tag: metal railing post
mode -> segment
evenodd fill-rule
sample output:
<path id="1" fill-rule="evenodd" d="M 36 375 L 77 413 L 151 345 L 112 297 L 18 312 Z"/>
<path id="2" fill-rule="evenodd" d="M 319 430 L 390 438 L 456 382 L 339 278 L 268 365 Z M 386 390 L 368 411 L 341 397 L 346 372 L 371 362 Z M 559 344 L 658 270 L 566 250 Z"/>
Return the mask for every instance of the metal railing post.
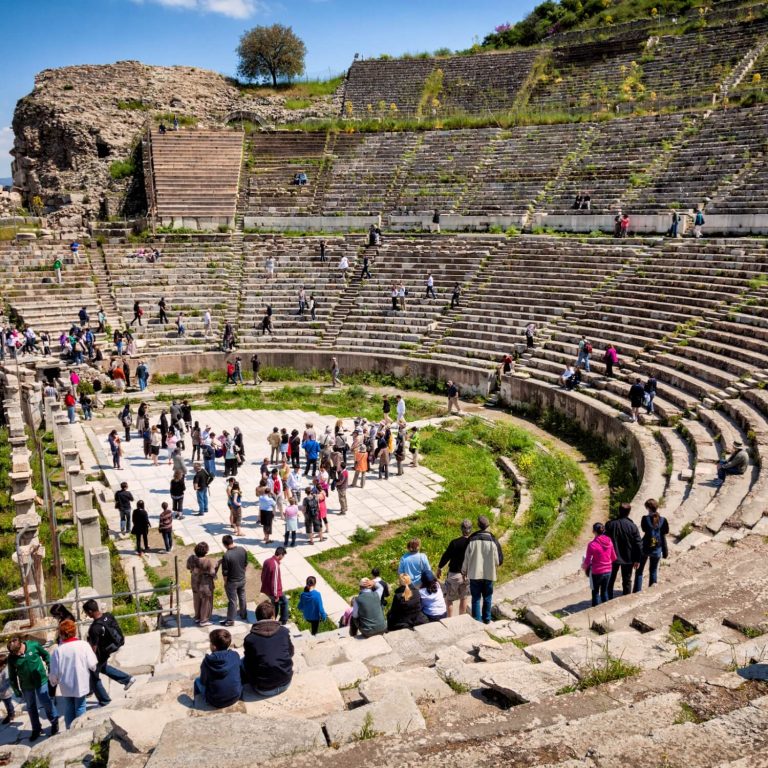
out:
<path id="1" fill-rule="evenodd" d="M 179 569 L 178 560 L 178 555 L 174 555 L 175 581 L 176 607 L 177 637 L 181 637 L 181 622 L 180 599 Z"/>
<path id="2" fill-rule="evenodd" d="M 132 569 L 133 581 L 133 596 L 135 607 L 137 614 L 141 612 L 140 601 L 138 593 L 138 585 L 136 568 L 135 565 Z M 139 633 L 142 633 L 141 617 L 138 617 Z"/>

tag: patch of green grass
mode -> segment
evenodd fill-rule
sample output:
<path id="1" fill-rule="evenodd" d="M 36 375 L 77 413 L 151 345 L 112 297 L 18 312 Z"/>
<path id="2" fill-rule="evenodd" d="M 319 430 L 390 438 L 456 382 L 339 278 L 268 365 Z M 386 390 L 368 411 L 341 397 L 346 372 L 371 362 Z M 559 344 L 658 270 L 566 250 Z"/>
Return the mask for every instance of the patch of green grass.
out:
<path id="1" fill-rule="evenodd" d="M 460 682 L 450 676 L 444 677 L 444 682 L 449 686 L 454 693 L 461 694 L 469 692 L 471 689 L 469 685 Z"/>
<path id="2" fill-rule="evenodd" d="M 377 394 L 370 394 L 358 386 L 348 386 L 333 390 L 317 393 L 314 387 L 310 385 L 291 386 L 272 391 L 262 391 L 256 388 L 247 388 L 218 385 L 211 388 L 205 397 L 210 407 L 218 409 L 293 409 L 311 411 L 327 416 L 334 416 L 341 418 L 361 416 L 377 422 L 382 416 L 382 397 Z M 408 396 L 407 401 L 408 416 L 411 420 L 415 420 L 434 416 L 445 412 L 442 405 L 424 399 Z"/>
<path id="3" fill-rule="evenodd" d="M 109 169 L 110 177 L 114 180 L 118 180 L 129 177 L 134 175 L 136 169 L 134 159 L 130 158 L 126 160 L 118 160 L 111 163 Z"/>
<path id="4" fill-rule="evenodd" d="M 133 99 L 129 100 L 122 100 L 118 101 L 117 108 L 120 110 L 145 111 L 150 110 L 150 105 L 147 104 L 140 100 Z"/>
<path id="5" fill-rule="evenodd" d="M 354 532 L 348 539 L 353 543 L 363 545 L 370 543 L 375 537 L 375 531 L 358 526 Z"/>
<path id="6" fill-rule="evenodd" d="M 290 618 L 297 626 L 300 631 L 310 631 L 310 624 L 304 618 L 298 607 L 299 600 L 303 589 L 302 587 L 286 592 L 289 599 Z M 317 632 L 325 632 L 337 629 L 335 622 L 329 618 L 321 621 Z"/>
<path id="7" fill-rule="evenodd" d="M 353 741 L 364 741 L 377 737 L 378 733 L 373 726 L 373 716 L 369 711 L 365 716 L 360 731 L 353 735 Z"/>
<path id="8" fill-rule="evenodd" d="M 312 105 L 312 100 L 308 98 L 293 98 L 289 99 L 286 99 L 284 103 L 285 108 L 289 110 L 298 110 L 307 108 Z"/>
<path id="9" fill-rule="evenodd" d="M 700 724 L 706 720 L 700 716 L 693 707 L 685 702 L 681 702 L 680 707 L 680 711 L 673 721 L 673 724 L 678 725 L 687 723 Z"/>
<path id="10" fill-rule="evenodd" d="M 355 543 L 323 552 L 311 558 L 313 564 L 339 593 L 346 597 L 356 594 L 359 578 L 378 566 L 387 582 L 395 582 L 398 563 L 409 539 L 418 537 L 430 562 L 435 564 L 465 517 L 487 512 L 498 504 L 500 473 L 494 461 L 499 453 L 512 457 L 529 482 L 532 499 L 531 509 L 520 524 L 514 524 L 514 504 L 505 501 L 491 527 L 498 537 L 510 531 L 503 544 L 505 561 L 500 571 L 499 579 L 529 570 L 547 559 L 559 557 L 579 533 L 591 504 L 591 498 L 586 481 L 575 462 L 553 450 L 543 451 L 525 430 L 506 424 L 488 425 L 478 419 L 466 419 L 454 430 L 428 429 L 422 430 L 422 459 L 424 465 L 445 478 L 445 486 L 440 495 L 410 517 L 376 529 L 369 543 L 363 545 Z M 566 484 L 570 481 L 574 488 L 567 513 L 554 531 L 552 527 L 558 515 L 558 500 L 566 495 Z M 541 552 L 531 559 L 531 551 L 539 547 Z"/>
<path id="11" fill-rule="evenodd" d="M 626 663 L 619 657 L 615 657 L 606 652 L 581 678 L 576 684 L 559 689 L 558 693 L 567 693 L 586 690 L 606 683 L 628 678 L 637 675 L 642 669 L 638 666 Z"/>

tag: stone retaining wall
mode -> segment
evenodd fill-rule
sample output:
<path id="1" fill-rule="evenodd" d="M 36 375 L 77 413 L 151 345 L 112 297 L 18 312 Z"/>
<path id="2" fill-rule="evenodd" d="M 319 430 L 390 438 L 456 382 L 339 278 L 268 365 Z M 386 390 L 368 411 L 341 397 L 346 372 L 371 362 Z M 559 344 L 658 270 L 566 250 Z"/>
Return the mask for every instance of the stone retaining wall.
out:
<path id="1" fill-rule="evenodd" d="M 245 216 L 244 221 L 245 229 L 257 228 L 280 231 L 346 231 L 356 229 L 368 229 L 371 224 L 380 225 L 380 216 L 303 216 L 299 217 L 271 216 Z"/>
<path id="2" fill-rule="evenodd" d="M 382 374 L 392 374 L 397 377 L 418 377 L 441 383 L 451 379 L 458 385 L 463 395 L 471 396 L 488 394 L 494 374 L 483 370 L 437 361 L 400 358 L 389 356 L 349 352 L 335 352 L 331 350 L 257 350 L 263 366 L 293 368 L 300 372 L 306 372 L 329 369 L 330 357 L 335 354 L 340 366 L 342 382 L 346 372 L 372 372 Z M 193 374 L 203 370 L 224 370 L 228 359 L 235 355 L 218 352 L 211 352 L 191 355 L 176 355 L 162 354 L 151 361 L 152 374 Z M 237 350 L 243 359 L 244 374 L 249 374 L 251 351 Z"/>

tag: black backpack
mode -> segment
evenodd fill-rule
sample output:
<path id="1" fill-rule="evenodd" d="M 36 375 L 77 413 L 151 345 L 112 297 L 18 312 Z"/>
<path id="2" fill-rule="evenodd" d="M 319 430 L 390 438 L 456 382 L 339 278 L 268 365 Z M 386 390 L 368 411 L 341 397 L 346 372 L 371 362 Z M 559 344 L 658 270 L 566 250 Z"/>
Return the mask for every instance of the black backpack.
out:
<path id="1" fill-rule="evenodd" d="M 306 500 L 306 506 L 309 513 L 310 517 L 313 521 L 319 519 L 319 504 L 317 498 L 313 495 L 309 495 Z"/>
<path id="2" fill-rule="evenodd" d="M 210 445 L 204 446 L 202 451 L 204 459 L 210 460 L 215 458 L 215 449 Z"/>
<path id="3" fill-rule="evenodd" d="M 99 643 L 99 650 L 108 655 L 115 653 L 120 648 L 124 645 L 125 639 L 121 629 L 116 619 L 110 613 L 105 613 L 100 618 L 100 622 L 104 628 L 105 632 L 101 635 Z"/>
<path id="4" fill-rule="evenodd" d="M 388 599 L 390 595 L 390 589 L 388 583 L 382 579 L 380 579 L 380 583 L 382 588 L 381 601 L 382 606 L 386 604 Z"/>

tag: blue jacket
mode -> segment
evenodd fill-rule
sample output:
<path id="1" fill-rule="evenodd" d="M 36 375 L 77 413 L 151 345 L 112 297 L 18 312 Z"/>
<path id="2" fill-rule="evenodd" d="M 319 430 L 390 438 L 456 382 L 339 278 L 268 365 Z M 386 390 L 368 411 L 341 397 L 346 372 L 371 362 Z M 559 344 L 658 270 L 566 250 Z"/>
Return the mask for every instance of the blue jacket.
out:
<path id="1" fill-rule="evenodd" d="M 306 458 L 312 460 L 317 459 L 319 455 L 321 446 L 316 440 L 308 440 L 303 443 L 303 447 L 306 453 Z"/>
<path id="2" fill-rule="evenodd" d="M 327 618 L 323 605 L 322 598 L 319 592 L 315 589 L 308 591 L 303 591 L 300 596 L 298 607 L 302 613 L 306 621 L 321 621 Z"/>
<path id="3" fill-rule="evenodd" d="M 205 689 L 205 699 L 208 704 L 217 708 L 227 707 L 239 700 L 242 694 L 241 663 L 239 655 L 234 650 L 223 650 L 210 653 L 205 656 L 201 665 L 201 681 Z"/>

